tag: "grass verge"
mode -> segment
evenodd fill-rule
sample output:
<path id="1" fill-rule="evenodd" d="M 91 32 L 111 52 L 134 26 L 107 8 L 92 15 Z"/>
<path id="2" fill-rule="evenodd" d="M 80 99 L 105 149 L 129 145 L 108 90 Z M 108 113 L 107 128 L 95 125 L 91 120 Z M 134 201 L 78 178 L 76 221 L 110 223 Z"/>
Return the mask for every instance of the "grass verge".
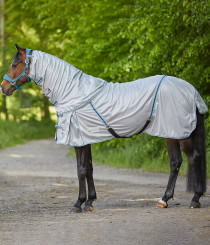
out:
<path id="1" fill-rule="evenodd" d="M 28 140 L 33 140 L 37 139 L 48 138 L 53 136 L 55 131 L 54 124 L 55 123 L 49 120 L 37 121 L 34 120 L 30 121 L 23 121 L 19 122 L 11 121 L 4 121 L 0 120 L 0 149 L 15 145 L 24 143 Z"/>
<path id="2" fill-rule="evenodd" d="M 133 139 L 115 139 L 104 143 L 92 144 L 92 150 L 93 162 L 97 164 L 102 165 L 119 168 L 140 169 L 143 171 L 156 172 L 169 173 L 169 161 L 168 154 L 166 148 L 164 139 L 152 137 L 144 134 Z M 183 161 L 182 165 L 180 169 L 180 175 L 187 175 L 187 159 L 184 153 L 182 153 Z M 207 151 L 207 175 L 210 179 L 210 151 Z M 69 157 L 75 157 L 74 148 L 70 147 Z"/>

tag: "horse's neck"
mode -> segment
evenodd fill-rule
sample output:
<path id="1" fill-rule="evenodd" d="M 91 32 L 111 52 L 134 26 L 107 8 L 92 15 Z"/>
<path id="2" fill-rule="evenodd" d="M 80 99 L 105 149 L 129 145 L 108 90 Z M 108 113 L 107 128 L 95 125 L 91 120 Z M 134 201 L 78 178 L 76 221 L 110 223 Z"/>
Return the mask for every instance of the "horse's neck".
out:
<path id="1" fill-rule="evenodd" d="M 56 57 L 40 51 L 33 51 L 33 56 L 31 64 L 29 76 L 36 83 L 41 87 L 45 95 L 47 95 L 51 102 L 57 101 L 56 111 L 58 107 L 60 111 L 73 110 L 82 104 L 87 102 L 100 91 L 106 82 L 102 79 L 93 77 L 85 74 L 81 71 L 64 61 Z"/>
<path id="2" fill-rule="evenodd" d="M 76 73 L 80 72 L 82 72 L 77 69 L 64 61 L 52 55 L 39 51 L 33 51 L 33 59 L 31 63 L 30 71 L 29 75 L 34 82 L 36 83 L 42 79 L 42 80 L 38 85 L 43 88 L 43 84 L 45 86 L 53 86 L 54 83 L 59 81 L 64 73 L 67 69 L 69 73 L 73 75 Z"/>

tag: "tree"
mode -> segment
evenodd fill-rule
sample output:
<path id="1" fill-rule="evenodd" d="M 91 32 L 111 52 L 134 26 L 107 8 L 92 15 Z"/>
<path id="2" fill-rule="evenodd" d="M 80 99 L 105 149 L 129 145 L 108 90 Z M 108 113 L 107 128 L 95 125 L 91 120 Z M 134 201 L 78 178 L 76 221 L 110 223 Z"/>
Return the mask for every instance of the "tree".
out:
<path id="1" fill-rule="evenodd" d="M 2 58 L 1 63 L 2 61 L 2 67 L 4 67 L 6 63 L 5 60 L 6 53 L 5 50 L 5 39 L 4 24 L 5 20 L 4 11 L 4 0 L 1 0 L 1 47 L 2 51 L 1 49 Z M 6 118 L 7 121 L 8 119 L 8 114 L 6 102 L 6 96 L 4 95 L 2 95 L 3 100 L 2 103 L 2 110 L 5 114 Z"/>
<path id="2" fill-rule="evenodd" d="M 6 4 L 7 13 L 6 38 L 8 44 L 16 42 L 23 46 L 48 52 L 65 60 L 80 69 L 89 74 L 100 77 L 108 81 L 119 82 L 125 82 L 157 74 L 165 74 L 179 77 L 193 84 L 205 99 L 209 94 L 209 84 L 208 75 L 210 71 L 210 47 L 210 29 L 208 20 L 210 5 L 209 1 L 203 0 L 175 0 L 171 1 L 163 0 L 121 0 L 117 1 L 107 0 L 102 1 L 80 0 L 56 0 L 52 1 L 36 0 L 30 0 L 16 1 L 8 0 Z M 8 61 L 12 52 L 8 50 Z"/>
<path id="3" fill-rule="evenodd" d="M 4 41 L 6 45 L 2 48 L 4 55 L 2 55 L 3 60 L 1 67 L 1 73 L 4 74 L 7 72 L 13 56 L 16 51 L 15 50 L 13 44 L 16 43 L 20 44 L 20 46 L 27 48 L 30 42 L 30 47 L 34 47 L 39 46 L 38 43 L 42 41 L 39 38 L 40 33 L 37 33 L 33 27 L 33 23 L 31 18 L 27 18 L 21 10 L 23 1 L 17 0 L 18 1 L 7 0 L 5 3 L 4 10 L 5 22 L 4 27 L 5 25 L 4 31 L 5 35 L 4 36 Z M 27 104 L 27 106 L 33 106 L 33 105 L 33 101 L 35 101 L 36 105 L 40 107 L 43 111 L 42 115 L 49 118 L 49 105 L 48 101 L 44 100 L 44 106 L 42 106 L 43 100 L 43 95 L 39 93 L 39 89 L 35 86 L 33 86 L 33 90 L 37 92 L 30 95 L 35 98 L 33 100 L 29 100 L 32 104 L 24 103 L 24 98 L 26 98 L 28 94 L 28 90 L 30 90 L 31 85 L 26 85 L 23 90 L 19 94 L 18 92 L 14 93 L 13 98 L 7 98 L 8 102 L 13 101 L 14 97 L 22 101 L 19 108 L 16 106 L 12 106 L 9 110 L 7 114 L 22 114 L 15 111 L 15 107 L 17 111 L 18 110 L 25 108 Z M 38 102 L 37 97 L 40 97 Z M 43 38 L 46 40 L 48 38 Z M 16 105 L 19 103 L 15 103 Z"/>

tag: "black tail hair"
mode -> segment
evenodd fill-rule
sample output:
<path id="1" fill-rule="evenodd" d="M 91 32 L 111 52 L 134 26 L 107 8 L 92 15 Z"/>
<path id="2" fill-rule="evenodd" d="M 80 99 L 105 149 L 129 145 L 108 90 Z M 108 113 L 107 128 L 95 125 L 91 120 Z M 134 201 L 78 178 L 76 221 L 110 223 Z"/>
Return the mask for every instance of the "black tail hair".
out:
<path id="1" fill-rule="evenodd" d="M 193 170 L 193 168 L 191 164 L 189 164 L 188 169 L 188 179 L 187 190 L 203 194 L 204 193 L 206 192 L 206 158 L 205 137 L 204 116 L 204 115 L 199 113 L 197 109 L 196 113 L 197 117 L 197 123 L 196 128 L 191 135 L 192 137 L 194 146 L 198 155 L 197 160 L 196 158 L 197 163 L 196 174 Z"/>

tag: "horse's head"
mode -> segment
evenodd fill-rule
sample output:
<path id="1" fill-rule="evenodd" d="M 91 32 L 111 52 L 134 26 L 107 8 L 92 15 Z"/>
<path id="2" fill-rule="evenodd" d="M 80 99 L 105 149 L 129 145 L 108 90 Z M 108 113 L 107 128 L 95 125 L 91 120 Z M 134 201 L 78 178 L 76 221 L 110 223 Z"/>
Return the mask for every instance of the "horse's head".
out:
<path id="1" fill-rule="evenodd" d="M 30 81 L 30 80 L 27 76 L 29 72 L 29 60 L 30 59 L 26 58 L 26 49 L 21 48 L 16 44 L 15 43 L 16 50 L 17 48 L 17 53 L 16 53 L 7 73 L 3 78 L 3 80 L 0 88 L 2 93 L 5 95 L 10 96 L 16 89 L 20 90 L 20 87 L 25 84 L 25 83 Z"/>

